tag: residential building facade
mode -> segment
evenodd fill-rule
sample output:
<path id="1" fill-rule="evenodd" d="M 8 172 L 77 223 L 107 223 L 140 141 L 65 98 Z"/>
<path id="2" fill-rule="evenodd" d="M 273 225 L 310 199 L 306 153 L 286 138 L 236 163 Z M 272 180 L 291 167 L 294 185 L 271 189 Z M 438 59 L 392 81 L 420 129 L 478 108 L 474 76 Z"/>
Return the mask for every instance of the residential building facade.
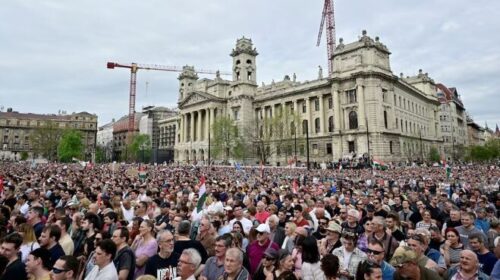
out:
<path id="1" fill-rule="evenodd" d="M 58 142 L 64 129 L 74 129 L 81 132 L 84 146 L 84 152 L 83 159 L 88 161 L 93 159 L 96 144 L 97 124 L 97 116 L 86 112 L 67 114 L 44 114 L 22 113 L 14 111 L 10 108 L 5 112 L 0 112 L 0 123 L 1 159 L 7 159 L 18 160 L 22 152 L 28 153 L 30 158 L 34 157 L 38 157 L 33 141 L 33 134 L 38 130 L 50 125 L 53 129 L 59 132 L 54 134 L 54 141 Z M 55 147 L 50 153 L 54 160 L 57 152 Z"/>

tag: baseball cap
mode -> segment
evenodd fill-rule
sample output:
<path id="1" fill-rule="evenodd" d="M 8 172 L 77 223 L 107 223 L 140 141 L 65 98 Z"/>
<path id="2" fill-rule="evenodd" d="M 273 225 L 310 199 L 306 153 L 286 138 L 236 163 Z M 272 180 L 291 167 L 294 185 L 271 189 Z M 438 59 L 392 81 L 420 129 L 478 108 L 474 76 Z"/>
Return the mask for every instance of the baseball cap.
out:
<path id="1" fill-rule="evenodd" d="M 262 224 L 260 224 L 256 229 L 257 233 L 258 232 L 264 233 L 262 232 L 270 233 L 270 229 L 269 225 L 268 225 L 264 223 Z"/>
<path id="2" fill-rule="evenodd" d="M 410 247 L 406 246 L 399 246 L 395 251 L 392 258 L 391 259 L 390 264 L 396 267 L 400 266 L 407 262 L 416 262 L 417 258 L 416 254 Z"/>
<path id="3" fill-rule="evenodd" d="M 273 248 L 270 247 L 266 249 L 264 253 L 265 256 L 270 258 L 277 259 L 278 255 L 278 251 Z"/>

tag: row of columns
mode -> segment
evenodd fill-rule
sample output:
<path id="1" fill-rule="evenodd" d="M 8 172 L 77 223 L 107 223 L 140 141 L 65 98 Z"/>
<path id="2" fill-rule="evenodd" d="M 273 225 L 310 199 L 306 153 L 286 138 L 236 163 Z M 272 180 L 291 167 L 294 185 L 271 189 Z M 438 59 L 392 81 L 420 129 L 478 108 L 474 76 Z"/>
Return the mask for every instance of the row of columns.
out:
<path id="1" fill-rule="evenodd" d="M 182 143 L 208 140 L 209 129 L 213 125 L 216 114 L 217 108 L 207 108 L 203 109 L 192 111 L 182 114 L 180 119 L 181 133 L 181 141 Z"/>
<path id="2" fill-rule="evenodd" d="M 309 133 L 313 133 L 316 125 L 311 121 L 315 120 L 313 118 L 312 102 L 313 103 L 316 97 L 319 101 L 320 123 L 320 132 L 325 132 L 328 130 L 325 126 L 325 122 L 324 103 L 324 96 L 322 95 L 317 96 L 307 97 L 303 99 L 306 105 L 306 116 L 305 120 L 307 120 L 308 124 Z M 264 113 L 264 118 L 266 117 L 275 116 L 275 108 L 277 104 L 272 105 L 263 107 Z M 293 104 L 294 112 L 301 114 L 299 111 L 298 102 L 301 99 L 292 100 Z M 282 110 L 286 108 L 286 102 L 280 102 Z M 267 110 L 265 110 L 266 107 L 270 107 L 271 111 L 270 115 L 267 114 Z M 295 125 L 301 127 L 301 123 Z M 335 127 L 338 127 L 337 123 L 335 123 Z M 335 110 L 336 114 L 338 113 L 338 110 Z M 339 118 L 335 117 L 335 118 L 336 121 Z"/>

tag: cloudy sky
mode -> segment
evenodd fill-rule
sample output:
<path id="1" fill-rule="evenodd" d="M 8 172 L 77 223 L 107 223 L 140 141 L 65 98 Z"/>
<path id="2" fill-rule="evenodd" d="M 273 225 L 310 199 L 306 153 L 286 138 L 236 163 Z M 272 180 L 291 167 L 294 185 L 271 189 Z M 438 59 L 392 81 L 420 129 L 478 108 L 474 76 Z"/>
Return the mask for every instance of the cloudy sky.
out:
<path id="1" fill-rule="evenodd" d="M 134 62 L 177 66 L 190 65 L 203 69 L 231 71 L 230 51 L 241 36 L 250 37 L 258 50 L 257 75 L 258 83 L 282 79 L 284 75 L 296 73 L 298 81 L 316 79 L 318 64 L 327 69 L 325 38 L 319 48 L 315 46 L 324 0 L 183 0 L 105 1 L 101 0 L 75 1 L 46 0 L 42 1 L 12 0 L 2 3 L 0 31 L 0 107 L 11 107 L 20 112 L 47 113 L 88 111 L 97 114 L 101 125 L 128 113 L 129 69 L 106 69 L 106 61 L 125 63 Z M 477 122 L 483 126 L 486 120 L 490 128 L 500 121 L 500 38 L 498 31 L 500 24 L 500 1 L 430 0 L 411 1 L 393 0 L 335 0 L 337 39 L 342 37 L 346 43 L 356 40 L 364 28 L 372 38 L 376 36 L 391 50 L 391 66 L 394 74 L 416 75 L 420 67 L 436 81 L 451 87 L 457 87 L 467 109 Z M 176 107 L 178 87 L 177 72 L 139 71 L 137 86 L 137 112 L 145 105 Z"/>

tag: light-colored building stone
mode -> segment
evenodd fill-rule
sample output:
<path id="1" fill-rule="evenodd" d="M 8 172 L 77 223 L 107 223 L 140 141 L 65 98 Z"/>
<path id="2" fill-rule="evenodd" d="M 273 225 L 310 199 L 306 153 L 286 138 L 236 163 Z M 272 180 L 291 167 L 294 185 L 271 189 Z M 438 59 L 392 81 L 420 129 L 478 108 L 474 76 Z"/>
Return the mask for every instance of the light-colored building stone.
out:
<path id="1" fill-rule="evenodd" d="M 291 79 L 287 74 L 283 80 L 259 86 L 257 82 L 257 69 L 256 58 L 258 54 L 250 39 L 239 38 L 231 54 L 232 60 L 232 80 L 224 80 L 218 75 L 213 79 L 199 79 L 193 67 L 185 67 L 179 78 L 179 117 L 170 121 L 178 126 L 175 147 L 175 159 L 179 161 L 206 160 L 208 156 L 209 130 L 217 117 L 223 115 L 229 116 L 235 120 L 241 132 L 260 131 L 265 119 L 287 111 L 298 115 L 300 123 L 294 124 L 300 141 L 293 153 L 301 163 L 306 162 L 306 133 L 309 137 L 309 146 L 311 162 L 321 163 L 334 161 L 347 155 L 368 155 L 378 160 L 395 162 L 418 159 L 427 156 L 430 147 L 442 142 L 441 131 L 439 127 L 439 102 L 436 96 L 436 85 L 425 73 L 406 78 L 395 76 L 392 72 L 389 59 L 390 51 L 377 38 L 373 39 L 364 32 L 358 41 L 346 44 L 341 40 L 333 55 L 334 69 L 331 78 L 319 68 L 318 78 L 312 81 L 298 82 L 294 73 Z M 284 165 L 290 160 L 289 155 L 275 151 L 269 159 L 269 164 Z M 253 163 L 258 162 L 257 156 L 250 157 L 246 160 Z M 256 155 L 254 145 L 247 146 Z M 269 143 L 271 149 L 279 139 Z"/>
<path id="2" fill-rule="evenodd" d="M 484 145 L 485 141 L 484 134 L 484 130 L 481 126 L 474 122 L 474 120 L 468 116 L 467 117 L 467 128 L 468 132 L 467 133 L 468 137 L 468 141 L 467 141 L 469 146 L 480 145 Z"/>
<path id="3" fill-rule="evenodd" d="M 460 158 L 464 153 L 464 148 L 468 145 L 467 124 L 467 118 L 465 108 L 459 96 L 456 88 L 449 88 L 444 85 L 439 83 L 437 86 L 437 96 L 441 103 L 439 117 L 441 133 L 443 140 L 443 145 L 441 145 L 441 151 L 447 160 L 454 160 Z"/>
<path id="4" fill-rule="evenodd" d="M 109 161 L 112 159 L 113 151 L 113 125 L 115 121 L 114 118 L 111 122 L 104 125 L 98 128 L 97 135 L 97 145 L 103 150 L 104 154 L 104 160 Z"/>
<path id="5" fill-rule="evenodd" d="M 52 123 L 54 129 L 74 129 L 82 133 L 82 142 L 84 145 L 84 160 L 92 160 L 96 144 L 97 122 L 97 115 L 84 112 L 68 114 L 63 113 L 55 114 L 44 114 L 22 113 L 16 112 L 10 108 L 5 112 L 0 112 L 0 129 L 1 153 L 0 157 L 4 159 L 20 159 L 20 152 L 28 152 L 29 156 L 34 156 L 34 144 L 31 136 L 36 130 L 44 128 L 47 124 Z M 47 132 L 47 137 L 55 136 L 60 137 L 63 133 L 51 133 Z M 52 159 L 56 159 L 57 152 L 55 148 L 50 154 Z"/>

